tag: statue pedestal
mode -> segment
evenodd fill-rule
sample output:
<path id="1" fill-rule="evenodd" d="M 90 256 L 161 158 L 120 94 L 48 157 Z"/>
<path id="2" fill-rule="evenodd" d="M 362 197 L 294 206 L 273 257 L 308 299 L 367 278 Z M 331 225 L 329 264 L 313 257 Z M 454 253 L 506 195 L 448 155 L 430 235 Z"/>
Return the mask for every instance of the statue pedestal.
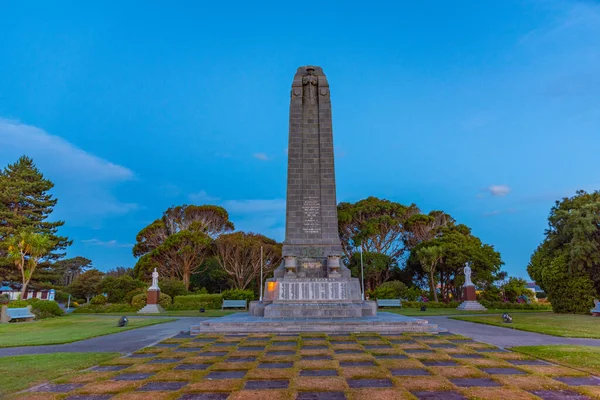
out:
<path id="1" fill-rule="evenodd" d="M 147 296 L 147 303 L 145 307 L 138 311 L 138 313 L 161 313 L 165 311 L 159 304 L 160 293 L 160 289 L 151 287 L 148 291 Z"/>
<path id="2" fill-rule="evenodd" d="M 463 302 L 456 309 L 467 311 L 486 311 L 487 309 L 479 303 L 476 299 L 476 291 L 474 285 L 467 285 L 463 287 L 463 291 L 462 298 Z"/>

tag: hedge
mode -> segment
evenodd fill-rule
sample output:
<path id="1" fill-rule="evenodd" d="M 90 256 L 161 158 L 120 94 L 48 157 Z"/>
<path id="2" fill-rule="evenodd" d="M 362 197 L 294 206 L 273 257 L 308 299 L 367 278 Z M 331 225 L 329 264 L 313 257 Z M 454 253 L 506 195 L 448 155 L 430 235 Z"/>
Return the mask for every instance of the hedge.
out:
<path id="1" fill-rule="evenodd" d="M 401 302 L 403 308 L 419 308 L 425 306 L 428 308 L 457 308 L 460 303 L 455 301 L 447 302 L 449 303 L 429 301 L 431 302 L 406 301 Z"/>
<path id="2" fill-rule="evenodd" d="M 551 310 L 552 308 L 551 304 L 527 303 L 521 303 L 499 302 L 493 302 L 482 300 L 479 302 L 485 307 L 489 309 L 510 309 L 533 310 Z"/>
<path id="3" fill-rule="evenodd" d="M 128 312 L 134 312 L 139 311 L 129 304 L 121 303 L 114 303 L 116 304 L 94 305 L 84 305 L 74 310 L 73 313 L 105 313 Z"/>
<path id="4" fill-rule="evenodd" d="M 221 309 L 222 305 L 223 297 L 221 294 L 198 294 L 200 295 L 195 295 L 175 296 L 173 300 L 173 305 L 168 309 L 175 310 L 196 310 L 201 308 L 210 309 Z"/>
<path id="5" fill-rule="evenodd" d="M 131 303 L 132 307 L 138 310 L 142 309 L 146 304 L 147 298 L 147 294 L 145 293 L 134 296 Z M 160 293 L 159 302 L 158 300 L 159 305 L 166 309 L 170 309 L 172 304 L 172 300 L 170 296 L 164 293 Z"/>
<path id="6" fill-rule="evenodd" d="M 36 319 L 41 319 L 64 315 L 64 312 L 55 301 L 35 299 L 29 299 L 27 300 L 20 300 L 12 301 L 8 303 L 8 308 L 23 308 L 29 305 L 33 306 L 31 312 L 36 315 Z"/>
<path id="7" fill-rule="evenodd" d="M 226 290 L 222 292 L 222 298 L 228 300 L 245 300 L 249 303 L 255 299 L 255 294 L 253 290 L 230 289 L 231 290 Z"/>

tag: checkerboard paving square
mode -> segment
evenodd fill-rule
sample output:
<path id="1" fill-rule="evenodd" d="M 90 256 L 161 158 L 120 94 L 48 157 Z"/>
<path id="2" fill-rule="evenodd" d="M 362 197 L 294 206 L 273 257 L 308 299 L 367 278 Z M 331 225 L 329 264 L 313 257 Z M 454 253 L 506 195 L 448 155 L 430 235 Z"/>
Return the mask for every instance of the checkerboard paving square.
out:
<path id="1" fill-rule="evenodd" d="M 535 390 L 529 392 L 543 400 L 592 400 L 586 396 L 576 392 L 568 390 Z"/>
<path id="2" fill-rule="evenodd" d="M 391 380 L 387 379 L 348 379 L 347 382 L 350 388 L 378 388 L 393 387 Z"/>
<path id="3" fill-rule="evenodd" d="M 240 351 L 259 351 L 264 350 L 265 346 L 241 346 L 237 348 Z"/>
<path id="4" fill-rule="evenodd" d="M 341 367 L 358 367 L 375 366 L 375 363 L 371 361 L 341 361 L 340 364 Z"/>
<path id="5" fill-rule="evenodd" d="M 236 371 L 212 371 L 203 378 L 207 379 L 211 379 L 215 380 L 222 379 L 238 379 L 242 378 L 246 375 L 247 371 L 245 370 L 240 370 Z"/>
<path id="6" fill-rule="evenodd" d="M 430 347 L 433 348 L 456 348 L 457 346 L 458 345 L 447 343 L 432 343 L 427 345 Z"/>
<path id="7" fill-rule="evenodd" d="M 388 345 L 365 345 L 363 346 L 367 349 L 388 349 L 393 347 L 389 345 Z"/>
<path id="8" fill-rule="evenodd" d="M 95 395 L 90 394 L 86 395 L 75 395 L 67 397 L 65 400 L 107 400 L 114 396 L 110 395 L 112 394 L 105 394 Z"/>
<path id="9" fill-rule="evenodd" d="M 256 357 L 252 356 L 247 356 L 249 357 L 230 357 L 225 360 L 227 362 L 252 362 L 256 361 Z"/>
<path id="10" fill-rule="evenodd" d="M 454 366 L 458 365 L 458 363 L 454 361 L 450 360 L 430 360 L 428 361 L 422 361 L 423 364 L 427 366 L 439 366 L 443 367 Z"/>
<path id="11" fill-rule="evenodd" d="M 331 343 L 335 345 L 350 344 L 357 344 L 357 342 L 355 341 L 351 341 L 345 340 L 343 341 L 332 341 Z"/>
<path id="12" fill-rule="evenodd" d="M 125 374 L 121 374 L 114 377 L 113 380 L 120 381 L 127 381 L 144 380 L 149 378 L 155 374 L 152 373 L 123 373 Z"/>
<path id="13" fill-rule="evenodd" d="M 433 353 L 434 351 L 430 349 L 405 349 L 403 350 L 407 353 Z"/>
<path id="14" fill-rule="evenodd" d="M 292 368 L 293 366 L 293 362 L 274 362 L 270 363 L 260 363 L 258 367 L 260 369 L 273 369 Z"/>
<path id="15" fill-rule="evenodd" d="M 526 374 L 526 372 L 519 370 L 515 368 L 480 368 L 482 371 L 491 375 L 509 375 Z"/>
<path id="16" fill-rule="evenodd" d="M 376 354 L 378 355 L 374 355 L 376 359 L 408 359 L 408 356 L 401 354 Z"/>
<path id="17" fill-rule="evenodd" d="M 274 389 L 287 389 L 289 385 L 289 380 L 250 380 L 246 382 L 244 389 L 249 390 Z"/>
<path id="18" fill-rule="evenodd" d="M 269 356 L 288 355 L 292 355 L 296 354 L 296 352 L 291 350 L 272 350 L 274 351 L 269 351 L 265 354 Z"/>
<path id="19" fill-rule="evenodd" d="M 514 365 L 538 366 L 548 366 L 553 365 L 552 363 L 542 360 L 536 360 L 538 359 L 532 360 L 522 360 L 517 359 L 513 360 L 508 360 L 506 361 Z"/>
<path id="20" fill-rule="evenodd" d="M 500 384 L 488 378 L 456 378 L 454 379 L 450 379 L 451 382 L 457 386 L 462 387 L 490 387 L 501 386 Z"/>
<path id="21" fill-rule="evenodd" d="M 217 339 L 213 338 L 197 338 L 193 340 L 193 342 L 208 343 L 214 342 Z"/>
<path id="22" fill-rule="evenodd" d="M 337 350 L 334 350 L 334 353 L 337 354 L 363 354 L 365 353 L 361 350 L 360 350 L 341 349 Z"/>
<path id="23" fill-rule="evenodd" d="M 178 370 L 204 370 L 211 366 L 213 364 L 198 364 L 187 363 L 183 364 L 180 364 L 173 369 Z"/>
<path id="24" fill-rule="evenodd" d="M 153 346 L 155 347 L 170 348 L 174 348 L 179 346 L 179 343 L 157 343 L 157 344 Z"/>
<path id="25" fill-rule="evenodd" d="M 334 359 L 330 356 L 320 355 L 310 355 L 306 356 L 302 356 L 301 360 L 306 361 L 315 361 L 326 360 L 330 360 Z"/>
<path id="26" fill-rule="evenodd" d="M 304 370 L 300 371 L 300 376 L 321 377 L 333 376 L 337 376 L 338 375 L 337 370 L 333 369 L 318 369 L 314 370 Z"/>
<path id="27" fill-rule="evenodd" d="M 305 345 L 300 348 L 303 350 L 323 350 L 328 349 L 328 346 L 324 345 Z"/>
<path id="28" fill-rule="evenodd" d="M 107 366 L 97 366 L 92 368 L 91 370 L 97 372 L 111 372 L 123 370 L 123 369 L 128 368 L 128 365 L 111 365 Z"/>
<path id="29" fill-rule="evenodd" d="M 553 379 L 557 380 L 566 384 L 570 386 L 600 386 L 600 378 L 593 377 L 554 377 Z"/>
<path id="30" fill-rule="evenodd" d="M 189 347 L 181 347 L 174 350 L 176 352 L 198 352 L 199 350 L 199 348 Z"/>
<path id="31" fill-rule="evenodd" d="M 83 386 L 83 384 L 46 384 L 37 388 L 34 392 L 42 392 L 63 393 L 67 393 L 71 391 L 75 390 Z"/>
<path id="32" fill-rule="evenodd" d="M 430 375 L 432 374 L 428 371 L 424 369 L 416 368 L 408 368 L 404 369 L 392 369 L 391 372 L 393 376 L 423 376 Z"/>
<path id="33" fill-rule="evenodd" d="M 347 398 L 343 392 L 299 392 L 297 395 L 296 400 L 344 400 Z"/>
<path id="34" fill-rule="evenodd" d="M 137 391 L 176 391 L 182 388 L 188 384 L 188 382 L 179 382 L 181 381 L 173 382 L 164 382 L 150 382 L 137 389 Z"/>
<path id="35" fill-rule="evenodd" d="M 128 358 L 150 358 L 158 356 L 161 353 L 133 353 L 128 356 Z"/>
<path id="36" fill-rule="evenodd" d="M 229 393 L 188 393 L 190 394 L 185 394 L 181 396 L 178 400 L 225 400 L 229 397 Z"/>
<path id="37" fill-rule="evenodd" d="M 412 392 L 412 394 L 420 400 L 466 400 L 468 399 L 461 394 L 456 392 L 448 391 L 423 391 L 419 392 Z"/>
<path id="38" fill-rule="evenodd" d="M 475 353 L 456 353 L 451 355 L 453 358 L 464 359 L 483 359 L 486 357 L 482 355 Z"/>
<path id="39" fill-rule="evenodd" d="M 270 338 L 266 337 L 251 337 L 246 339 L 247 341 L 258 342 L 266 341 L 270 341 Z"/>
<path id="40" fill-rule="evenodd" d="M 184 359 L 182 358 L 159 358 L 149 361 L 149 364 L 166 363 L 175 363 L 180 362 Z"/>
<path id="41" fill-rule="evenodd" d="M 274 342 L 273 341 L 272 346 L 284 346 L 295 347 L 297 346 L 297 342 L 282 341 L 280 342 Z"/>
<path id="42" fill-rule="evenodd" d="M 390 340 L 391 343 L 396 344 L 416 344 L 417 342 L 413 340 Z"/>
<path id="43" fill-rule="evenodd" d="M 216 342 L 212 344 L 212 346 L 219 347 L 235 347 L 240 343 L 232 342 Z"/>
<path id="44" fill-rule="evenodd" d="M 225 355 L 229 352 L 225 351 L 218 351 L 220 352 L 212 351 L 208 351 L 210 352 L 205 352 L 199 353 L 199 356 L 206 357 L 220 357 Z"/>
<path id="45" fill-rule="evenodd" d="M 480 353 L 485 353 L 502 352 L 506 352 L 506 350 L 498 348 L 476 348 L 474 350 Z"/>

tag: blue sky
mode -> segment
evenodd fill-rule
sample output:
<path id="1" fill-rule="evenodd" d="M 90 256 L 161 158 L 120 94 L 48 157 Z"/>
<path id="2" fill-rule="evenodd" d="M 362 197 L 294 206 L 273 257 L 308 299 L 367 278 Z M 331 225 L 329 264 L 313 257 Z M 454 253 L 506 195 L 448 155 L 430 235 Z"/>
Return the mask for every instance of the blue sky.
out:
<path id="1" fill-rule="evenodd" d="M 525 277 L 528 258 L 542 238 L 548 213 L 555 200 L 579 189 L 598 190 L 600 177 L 597 163 L 600 140 L 600 2 L 594 1 L 531 0 L 431 1 L 353 3 L 225 2 L 15 2 L 3 4 L 0 25 L 0 166 L 28 153 L 56 186 L 53 193 L 60 199 L 54 216 L 67 221 L 62 231 L 74 240 L 68 256 L 85 255 L 100 269 L 134 265 L 131 249 L 136 233 L 172 205 L 214 203 L 226 207 L 238 229 L 256 231 L 282 241 L 285 221 L 286 157 L 290 84 L 297 66 L 311 64 L 322 66 L 330 82 L 333 111 L 338 201 L 355 201 L 371 195 L 420 206 L 424 211 L 443 209 L 501 252 L 509 274 Z"/>

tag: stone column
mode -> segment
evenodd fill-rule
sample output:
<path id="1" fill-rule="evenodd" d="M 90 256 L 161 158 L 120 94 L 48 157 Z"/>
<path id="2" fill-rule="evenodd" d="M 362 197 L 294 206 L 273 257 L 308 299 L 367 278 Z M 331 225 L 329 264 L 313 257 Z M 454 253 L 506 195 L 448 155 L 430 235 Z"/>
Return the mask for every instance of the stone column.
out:
<path id="1" fill-rule="evenodd" d="M 158 273 L 156 267 L 152 274 L 152 284 L 149 288 L 147 294 L 147 303 L 145 307 L 138 311 L 138 313 L 160 313 L 166 311 L 159 305 L 160 293 L 160 289 L 158 285 Z"/>

